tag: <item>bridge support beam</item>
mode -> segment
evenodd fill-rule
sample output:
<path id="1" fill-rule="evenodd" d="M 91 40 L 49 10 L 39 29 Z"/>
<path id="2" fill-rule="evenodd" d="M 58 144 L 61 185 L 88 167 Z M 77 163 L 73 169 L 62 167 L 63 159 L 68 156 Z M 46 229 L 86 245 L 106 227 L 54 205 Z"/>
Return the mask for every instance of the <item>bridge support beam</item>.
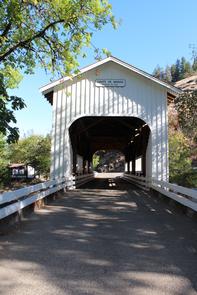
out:
<path id="1" fill-rule="evenodd" d="M 135 159 L 136 158 L 132 159 L 132 174 L 135 174 L 136 172 L 136 168 Z"/>

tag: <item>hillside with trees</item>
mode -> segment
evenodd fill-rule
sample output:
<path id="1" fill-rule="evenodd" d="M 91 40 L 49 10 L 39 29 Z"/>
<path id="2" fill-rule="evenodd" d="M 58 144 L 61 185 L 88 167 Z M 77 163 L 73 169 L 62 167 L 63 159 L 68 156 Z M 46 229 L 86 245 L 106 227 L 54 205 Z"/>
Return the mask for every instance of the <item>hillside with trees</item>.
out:
<path id="1" fill-rule="evenodd" d="M 185 57 L 180 58 L 182 59 L 177 59 L 172 65 L 168 65 L 164 68 L 160 67 L 162 66 L 157 65 L 153 72 L 153 76 L 159 79 L 169 83 L 173 84 L 178 81 L 188 77 L 197 73 L 197 57 L 195 56 L 192 61 L 193 62 L 187 61 Z"/>
<path id="2" fill-rule="evenodd" d="M 181 59 L 177 59 L 175 63 L 170 66 L 166 66 L 164 70 L 159 66 L 156 67 L 153 73 L 154 76 L 183 90 L 183 93 L 178 96 L 168 107 L 169 121 L 169 153 L 170 175 L 170 181 L 184 186 L 197 187 L 197 173 L 195 169 L 192 169 L 192 163 L 197 162 L 197 57 L 194 58 L 192 64 L 183 57 Z"/>

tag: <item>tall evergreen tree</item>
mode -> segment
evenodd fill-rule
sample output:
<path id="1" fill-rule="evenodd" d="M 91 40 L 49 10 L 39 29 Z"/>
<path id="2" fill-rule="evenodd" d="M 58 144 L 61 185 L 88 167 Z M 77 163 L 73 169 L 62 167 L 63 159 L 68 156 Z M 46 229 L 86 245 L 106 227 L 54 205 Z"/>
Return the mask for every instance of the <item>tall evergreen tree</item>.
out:
<path id="1" fill-rule="evenodd" d="M 177 59 L 175 65 L 175 67 L 174 80 L 177 81 L 181 79 L 181 63 L 180 59 Z"/>
<path id="2" fill-rule="evenodd" d="M 157 66 L 154 70 L 153 72 L 153 76 L 161 80 L 165 81 L 165 70 L 164 72 L 163 68 L 161 68 L 158 64 Z"/>
<path id="3" fill-rule="evenodd" d="M 194 60 L 192 66 L 192 70 L 195 72 L 197 72 L 197 56 L 193 58 L 195 59 Z"/>
<path id="4" fill-rule="evenodd" d="M 192 58 L 194 59 L 194 60 L 192 64 L 188 61 L 187 61 L 185 57 L 180 58 L 182 59 L 177 59 L 175 63 L 170 66 L 167 65 L 164 71 L 159 65 L 154 69 L 153 74 L 156 77 L 169 83 L 171 82 L 174 83 L 191 75 L 197 72 L 197 56 Z"/>
<path id="5" fill-rule="evenodd" d="M 179 79 L 183 79 L 188 76 L 188 75 L 192 73 L 192 68 L 190 62 L 188 61 L 183 57 L 181 58 L 180 69 L 180 74 Z"/>
<path id="6" fill-rule="evenodd" d="M 171 67 L 167 65 L 165 69 L 165 80 L 170 83 L 171 81 L 172 83 L 172 76 L 171 71 Z"/>

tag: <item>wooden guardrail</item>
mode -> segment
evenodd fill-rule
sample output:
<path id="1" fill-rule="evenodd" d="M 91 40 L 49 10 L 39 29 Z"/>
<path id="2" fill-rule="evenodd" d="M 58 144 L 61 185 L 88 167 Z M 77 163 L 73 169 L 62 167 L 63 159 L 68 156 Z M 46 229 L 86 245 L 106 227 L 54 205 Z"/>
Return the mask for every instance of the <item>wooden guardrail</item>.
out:
<path id="1" fill-rule="evenodd" d="M 187 188 L 173 184 L 155 179 L 153 177 L 151 187 L 155 190 L 168 197 L 180 203 L 185 206 L 194 210 L 195 211 L 197 211 L 197 191 L 192 189 Z"/>
<path id="2" fill-rule="evenodd" d="M 89 173 L 89 174 L 80 175 L 76 176 L 73 176 L 73 178 L 71 178 L 73 182 L 73 187 L 76 188 L 77 188 L 84 184 L 93 180 L 94 179 L 94 175 L 93 173 Z"/>
<path id="3" fill-rule="evenodd" d="M 54 193 L 64 188 L 68 185 L 69 182 L 64 178 L 56 180 L 48 181 L 16 190 L 15 191 L 7 192 L 0 194 L 0 219 L 2 219 L 10 215 L 39 200 L 44 198 L 49 195 Z"/>
<path id="4" fill-rule="evenodd" d="M 150 181 L 146 180 L 148 179 L 142 176 L 137 176 L 132 174 L 128 174 L 124 173 L 123 175 L 123 179 L 124 179 L 129 182 L 132 183 L 141 188 L 143 187 L 145 189 L 149 189 L 150 185 Z"/>
<path id="5" fill-rule="evenodd" d="M 0 220 L 16 212 L 17 212 L 43 198 L 65 188 L 72 189 L 92 180 L 95 176 L 92 174 L 85 174 L 87 175 L 74 176 L 67 178 L 63 178 L 55 180 L 48 181 L 20 189 L 13 191 L 0 194 Z"/>
<path id="6" fill-rule="evenodd" d="M 197 191 L 193 189 L 186 188 L 182 186 L 180 186 L 163 181 L 158 180 L 154 178 L 150 179 L 146 178 L 147 177 L 138 176 L 130 174 L 124 174 L 122 178 L 129 182 L 134 184 L 139 187 L 147 189 L 153 188 L 152 189 L 157 191 L 163 195 L 164 195 L 193 210 L 197 212 Z"/>

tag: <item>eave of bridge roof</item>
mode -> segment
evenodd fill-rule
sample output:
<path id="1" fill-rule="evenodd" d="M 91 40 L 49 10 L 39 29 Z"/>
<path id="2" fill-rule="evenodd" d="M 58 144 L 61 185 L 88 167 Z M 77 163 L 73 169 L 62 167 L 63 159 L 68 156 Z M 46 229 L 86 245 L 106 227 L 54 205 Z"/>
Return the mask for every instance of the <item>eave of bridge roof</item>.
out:
<path id="1" fill-rule="evenodd" d="M 74 75 L 71 77 L 67 76 L 57 80 L 44 86 L 40 88 L 40 92 L 45 95 L 46 94 L 53 91 L 54 87 L 72 79 L 95 68 L 107 63 L 111 61 L 122 66 L 127 69 L 148 79 L 155 83 L 159 84 L 161 86 L 165 87 L 168 92 L 175 96 L 181 93 L 183 91 L 182 90 L 156 78 L 148 73 L 121 60 L 115 57 L 111 56 L 104 59 L 81 69 L 78 74 Z"/>

